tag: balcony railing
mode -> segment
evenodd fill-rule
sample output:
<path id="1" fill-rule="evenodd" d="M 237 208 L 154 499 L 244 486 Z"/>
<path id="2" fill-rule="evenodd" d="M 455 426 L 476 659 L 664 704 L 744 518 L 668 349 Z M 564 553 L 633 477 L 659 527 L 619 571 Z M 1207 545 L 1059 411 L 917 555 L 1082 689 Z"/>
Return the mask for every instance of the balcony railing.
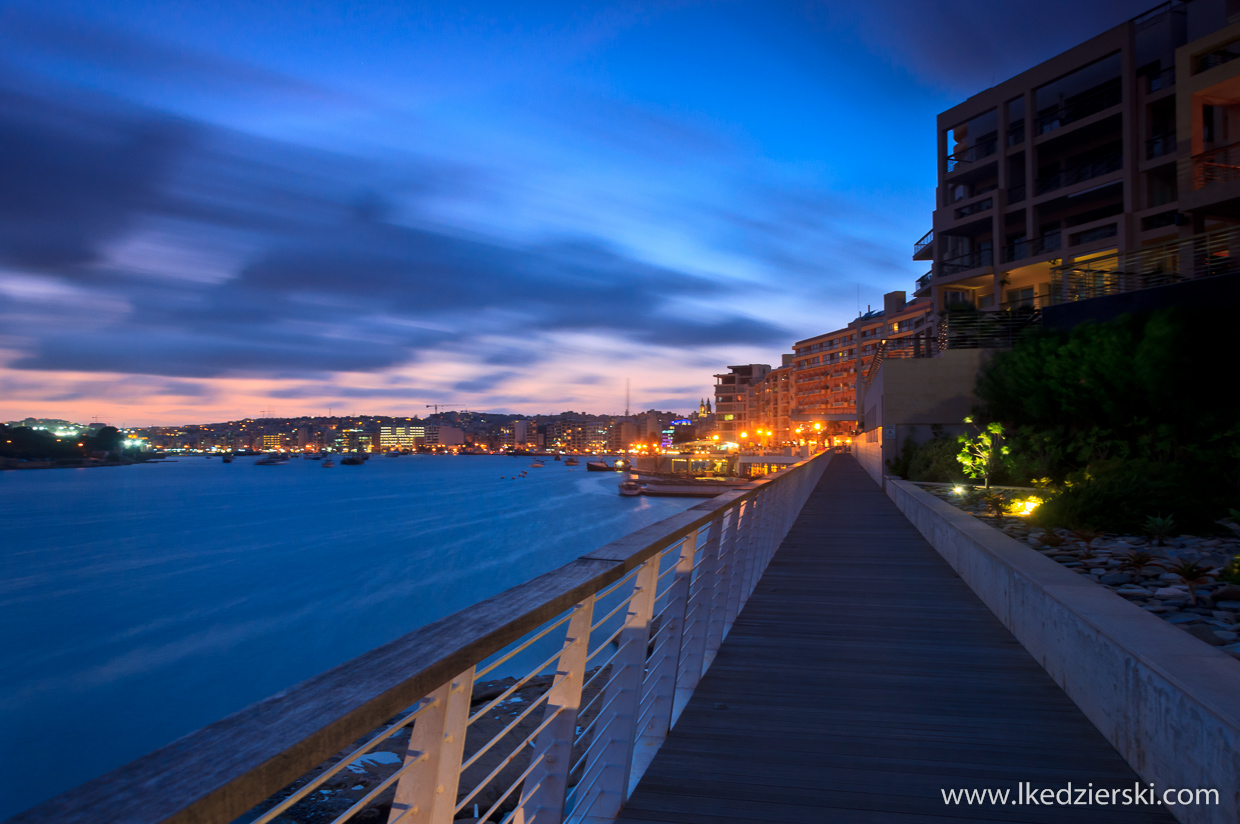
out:
<path id="1" fill-rule="evenodd" d="M 993 255 L 991 250 L 986 249 L 945 260 L 940 263 L 940 270 L 943 275 L 952 275 L 978 268 L 993 265 Z"/>
<path id="2" fill-rule="evenodd" d="M 1201 189 L 1214 184 L 1230 182 L 1240 178 L 1240 143 L 1234 143 L 1192 156 L 1193 189 Z"/>
<path id="3" fill-rule="evenodd" d="M 919 291 L 929 286 L 933 276 L 933 270 L 916 279 L 916 291 Z"/>
<path id="4" fill-rule="evenodd" d="M 987 198 L 985 199 L 956 209 L 954 213 L 956 219 L 960 219 L 974 215 L 989 210 L 993 207 L 993 198 Z"/>
<path id="5" fill-rule="evenodd" d="M 1174 65 L 1157 72 L 1149 74 L 1147 80 L 1147 93 L 1151 93 L 1175 86 L 1175 69 Z"/>
<path id="6" fill-rule="evenodd" d="M 1240 227 L 1229 227 L 1149 247 L 1055 267 L 1051 271 L 1051 302 L 1055 304 L 1140 290 L 1199 278 L 1240 273 Z"/>
<path id="7" fill-rule="evenodd" d="M 1013 262 L 1029 257 L 1033 257 L 1061 249 L 1061 233 L 1058 229 L 1039 237 L 1017 241 L 1004 247 L 1004 262 Z"/>
<path id="8" fill-rule="evenodd" d="M 950 349 L 999 349 L 1012 347 L 1026 330 L 1039 324 L 1041 315 L 1039 310 L 1032 308 L 1019 308 L 1000 312 L 965 311 L 961 310 L 945 312 L 939 323 L 937 345 L 940 351 Z"/>
<path id="9" fill-rule="evenodd" d="M 934 235 L 933 229 L 932 229 L 915 242 L 914 247 L 913 260 L 925 259 L 921 256 L 924 250 L 930 250 L 932 254 Z"/>
<path id="10" fill-rule="evenodd" d="M 1070 185 L 1099 177 L 1120 170 L 1122 166 L 1122 152 L 1114 151 L 1096 160 L 1079 164 L 1062 170 L 1037 182 L 1036 192 L 1038 196 Z"/>
<path id="11" fill-rule="evenodd" d="M 1176 133 L 1173 131 L 1154 136 L 1145 142 L 1146 150 L 1146 158 L 1151 159 L 1173 153 L 1176 149 L 1177 144 Z"/>
<path id="12" fill-rule="evenodd" d="M 948 156 L 947 169 L 949 173 L 955 171 L 960 164 L 972 163 L 995 154 L 997 152 L 998 140 L 995 136 L 980 138 L 974 145 L 956 152 Z"/>
<path id="13" fill-rule="evenodd" d="M 1010 204 L 1018 203 L 1024 201 L 1027 195 L 1027 188 L 1026 184 L 1019 184 L 1008 188 L 1007 202 Z"/>
<path id="14" fill-rule="evenodd" d="M 1044 134 L 1118 105 L 1122 100 L 1122 88 L 1117 80 L 1082 94 L 1060 106 L 1045 110 L 1035 120 L 1037 134 Z"/>
<path id="15" fill-rule="evenodd" d="M 1225 47 L 1197 57 L 1195 73 L 1199 73 L 1225 64 L 1240 57 L 1240 51 L 1236 51 L 1229 47 Z M 1237 44 L 1230 44 L 1234 46 Z"/>
<path id="16" fill-rule="evenodd" d="M 243 815 L 253 824 L 281 821 L 371 821 L 371 805 L 394 792 L 390 820 L 451 824 L 454 818 L 515 821 L 612 821 L 693 692 L 831 457 L 824 453 L 665 519 L 530 581 L 411 633 L 215 723 L 13 819 L 43 824 L 108 820 L 142 824 L 232 821 Z M 401 766 L 336 816 L 318 806 L 329 787 L 351 774 L 345 770 L 370 754 L 395 750 Z M 530 696 L 528 708 L 492 735 L 473 722 L 491 716 L 519 690 Z M 479 696 L 474 685 L 511 674 L 513 678 Z M 343 750 L 343 759 L 323 760 Z"/>
<path id="17" fill-rule="evenodd" d="M 1007 130 L 1007 146 L 1011 147 L 1024 142 L 1025 138 L 1025 123 L 1023 118 L 1012 123 Z"/>

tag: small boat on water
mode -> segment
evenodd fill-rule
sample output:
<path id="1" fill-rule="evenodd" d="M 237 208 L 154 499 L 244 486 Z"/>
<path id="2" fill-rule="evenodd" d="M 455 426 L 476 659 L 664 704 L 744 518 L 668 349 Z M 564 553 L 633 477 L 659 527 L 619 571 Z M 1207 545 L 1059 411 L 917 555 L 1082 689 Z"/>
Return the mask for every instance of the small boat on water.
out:
<path id="1" fill-rule="evenodd" d="M 559 456 L 558 454 L 554 456 L 554 460 L 556 461 L 560 461 L 562 460 L 560 454 Z"/>
<path id="2" fill-rule="evenodd" d="M 234 459 L 234 455 L 230 454 L 224 454 L 222 457 L 222 462 L 227 464 L 232 463 Z"/>
<path id="3" fill-rule="evenodd" d="M 613 467 L 602 460 L 598 460 L 596 461 L 588 461 L 586 465 L 587 471 L 602 472 L 608 472 L 613 471 Z"/>
<path id="4" fill-rule="evenodd" d="M 321 466 L 329 468 L 331 467 L 335 467 L 335 462 L 330 459 L 322 460 Z"/>
<path id="5" fill-rule="evenodd" d="M 631 478 L 628 478 L 620 483 L 618 489 L 620 496 L 640 496 L 643 490 L 642 485 L 637 481 Z"/>
<path id="6" fill-rule="evenodd" d="M 541 460 L 536 460 L 530 464 L 531 468 L 543 468 L 545 465 Z"/>
<path id="7" fill-rule="evenodd" d="M 625 458 L 617 458 L 611 467 L 612 470 L 621 472 L 630 470 L 632 467 L 631 461 Z"/>
<path id="8" fill-rule="evenodd" d="M 254 465 L 274 465 L 283 464 L 288 462 L 288 456 L 281 454 L 270 454 L 262 456 Z"/>
<path id="9" fill-rule="evenodd" d="M 580 461 L 574 457 L 570 457 L 564 461 L 564 466 L 576 466 L 580 465 Z"/>
<path id="10" fill-rule="evenodd" d="M 351 455 L 342 459 L 341 465 L 361 465 L 365 463 L 366 457 L 359 454 Z"/>

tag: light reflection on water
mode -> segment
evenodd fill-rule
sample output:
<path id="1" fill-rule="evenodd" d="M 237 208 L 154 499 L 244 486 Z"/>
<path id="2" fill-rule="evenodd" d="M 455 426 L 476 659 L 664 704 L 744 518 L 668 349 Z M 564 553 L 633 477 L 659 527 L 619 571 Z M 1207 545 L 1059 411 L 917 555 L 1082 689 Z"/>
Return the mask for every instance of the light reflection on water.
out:
<path id="1" fill-rule="evenodd" d="M 0 742 L 0 818 L 6 817 L 277 691 L 696 503 L 690 499 L 623 498 L 615 493 L 620 476 L 548 461 L 545 469 L 531 469 L 529 457 L 407 457 L 371 459 L 365 466 L 322 468 L 318 462 L 295 459 L 282 466 L 257 467 L 250 457 L 225 466 L 219 459 L 184 458 L 175 463 L 132 467 L 0 473 Z"/>

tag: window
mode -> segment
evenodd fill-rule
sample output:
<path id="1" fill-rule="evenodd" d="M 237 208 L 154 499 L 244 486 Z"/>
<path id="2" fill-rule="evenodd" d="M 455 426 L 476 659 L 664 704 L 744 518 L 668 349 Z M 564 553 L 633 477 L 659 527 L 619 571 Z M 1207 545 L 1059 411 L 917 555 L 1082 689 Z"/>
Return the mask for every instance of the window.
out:
<path id="1" fill-rule="evenodd" d="M 1021 307 L 1032 307 L 1035 290 L 1032 286 L 1027 288 L 1008 290 L 1006 294 L 1008 304 Z"/>

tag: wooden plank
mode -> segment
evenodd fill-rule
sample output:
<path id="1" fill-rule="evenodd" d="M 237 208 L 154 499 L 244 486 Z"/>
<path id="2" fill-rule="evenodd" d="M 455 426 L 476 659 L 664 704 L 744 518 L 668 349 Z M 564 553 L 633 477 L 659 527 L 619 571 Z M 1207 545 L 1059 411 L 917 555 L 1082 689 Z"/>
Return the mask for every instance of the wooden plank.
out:
<path id="1" fill-rule="evenodd" d="M 1164 808 L 945 806 L 939 790 L 961 788 L 1014 789 L 1019 780 L 1041 787 L 1085 786 L 1130 787 L 1139 779 L 1103 737 L 849 457 L 835 457 L 781 545 L 708 671 L 620 816 L 620 822 L 943 822 L 1172 821 Z"/>

